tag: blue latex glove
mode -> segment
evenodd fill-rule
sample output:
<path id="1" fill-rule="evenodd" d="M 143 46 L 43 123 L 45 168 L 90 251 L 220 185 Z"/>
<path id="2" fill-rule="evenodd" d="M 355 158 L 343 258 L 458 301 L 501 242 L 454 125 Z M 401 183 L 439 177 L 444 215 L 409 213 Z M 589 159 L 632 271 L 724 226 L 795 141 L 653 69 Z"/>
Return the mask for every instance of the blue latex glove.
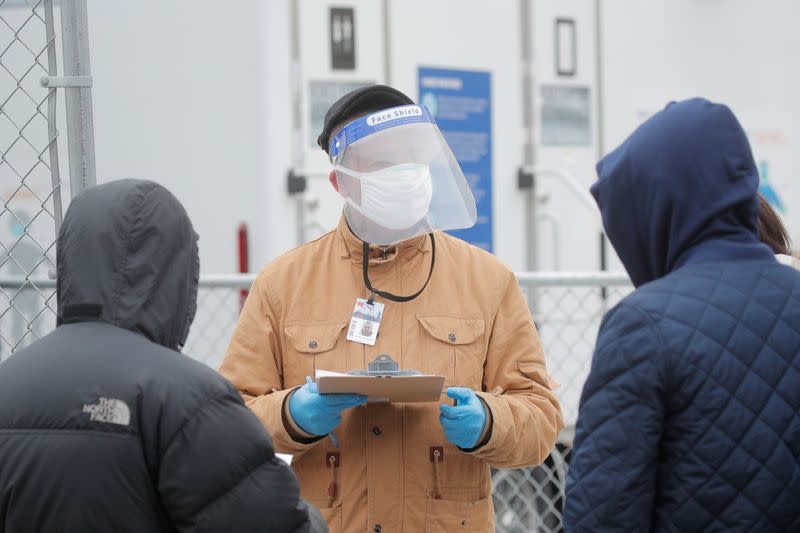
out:
<path id="1" fill-rule="evenodd" d="M 483 403 L 472 389 L 461 387 L 451 387 L 446 390 L 447 396 L 456 400 L 456 406 L 440 405 L 440 423 L 443 427 L 445 436 L 450 442 L 463 449 L 470 449 L 476 446 L 484 431 L 487 419 L 486 411 Z"/>
<path id="2" fill-rule="evenodd" d="M 304 431 L 310 434 L 319 436 L 331 433 L 341 422 L 341 413 L 347 409 L 367 402 L 367 396 L 351 394 L 322 394 L 318 392 L 317 384 L 307 377 L 306 384 L 295 391 L 291 397 L 289 407 L 290 414 L 295 423 Z"/>

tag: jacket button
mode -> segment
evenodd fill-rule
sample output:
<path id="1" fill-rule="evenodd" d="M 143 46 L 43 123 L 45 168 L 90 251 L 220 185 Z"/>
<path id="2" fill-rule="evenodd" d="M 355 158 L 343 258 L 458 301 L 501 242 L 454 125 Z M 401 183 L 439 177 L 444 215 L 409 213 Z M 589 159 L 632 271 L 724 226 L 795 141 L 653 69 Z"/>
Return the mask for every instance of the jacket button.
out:
<path id="1" fill-rule="evenodd" d="M 308 347 L 313 350 L 314 348 L 315 350 L 318 346 L 318 342 L 316 340 L 312 340 L 308 343 Z"/>
<path id="2" fill-rule="evenodd" d="M 377 533 L 380 533 L 382 530 L 382 528 L 380 524 L 376 524 L 373 528 L 373 531 Z"/>
<path id="3" fill-rule="evenodd" d="M 378 426 L 376 426 L 372 428 L 372 432 L 377 436 L 381 435 L 382 431 L 381 430 Z"/>
<path id="4" fill-rule="evenodd" d="M 455 343 L 457 339 L 456 335 L 454 333 L 450 333 L 448 336 L 448 338 L 451 342 Z"/>

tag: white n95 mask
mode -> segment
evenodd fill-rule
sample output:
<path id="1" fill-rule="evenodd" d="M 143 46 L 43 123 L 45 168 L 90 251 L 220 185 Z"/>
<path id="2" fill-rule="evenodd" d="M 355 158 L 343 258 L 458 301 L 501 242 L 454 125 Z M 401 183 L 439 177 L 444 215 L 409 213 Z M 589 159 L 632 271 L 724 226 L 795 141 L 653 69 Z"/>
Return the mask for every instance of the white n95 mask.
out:
<path id="1" fill-rule="evenodd" d="M 430 208 L 433 192 L 432 180 L 429 165 L 420 163 L 406 163 L 387 167 L 377 171 L 361 172 L 342 167 L 336 168 L 337 171 L 357 179 L 360 184 L 360 203 L 349 197 L 345 198 L 348 204 L 375 224 L 391 230 L 400 230 L 412 227 L 426 217 Z"/>
<path id="2" fill-rule="evenodd" d="M 356 119 L 347 124 L 329 143 L 328 152 L 337 175 L 338 189 L 346 201 L 343 213 L 349 228 L 362 241 L 375 245 L 388 246 L 422 235 L 471 227 L 477 220 L 476 203 L 469 185 L 454 155 L 425 106 L 407 105 L 382 110 Z M 368 166 L 375 163 L 380 163 L 380 167 Z"/>

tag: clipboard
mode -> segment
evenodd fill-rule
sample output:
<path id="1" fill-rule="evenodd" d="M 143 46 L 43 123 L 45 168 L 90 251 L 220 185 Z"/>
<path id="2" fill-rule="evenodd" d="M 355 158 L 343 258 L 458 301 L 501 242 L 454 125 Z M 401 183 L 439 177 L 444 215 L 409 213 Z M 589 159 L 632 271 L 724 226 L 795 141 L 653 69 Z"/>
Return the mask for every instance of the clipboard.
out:
<path id="1" fill-rule="evenodd" d="M 404 402 L 408 403 L 439 402 L 445 379 L 445 376 L 415 374 L 411 375 L 358 375 L 346 374 L 317 370 L 315 376 L 318 389 L 321 394 L 359 394 L 367 396 L 369 402 Z"/>

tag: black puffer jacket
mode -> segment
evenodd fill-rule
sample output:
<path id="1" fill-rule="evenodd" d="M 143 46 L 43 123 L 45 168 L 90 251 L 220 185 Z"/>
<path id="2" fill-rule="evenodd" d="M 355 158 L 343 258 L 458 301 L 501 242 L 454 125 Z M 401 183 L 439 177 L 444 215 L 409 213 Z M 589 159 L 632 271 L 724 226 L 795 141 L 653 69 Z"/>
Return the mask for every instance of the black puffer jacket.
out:
<path id="1" fill-rule="evenodd" d="M 272 442 L 258 420 L 243 404 L 237 391 L 217 373 L 177 352 L 186 339 L 196 305 L 198 274 L 197 238 L 182 206 L 167 190 L 151 182 L 126 180 L 95 187 L 73 200 L 58 240 L 58 329 L 0 365 L 0 532 L 59 531 L 102 532 L 214 531 L 306 532 L 327 531 L 319 513 L 300 500 L 298 483 L 290 469 L 274 456 Z"/>

